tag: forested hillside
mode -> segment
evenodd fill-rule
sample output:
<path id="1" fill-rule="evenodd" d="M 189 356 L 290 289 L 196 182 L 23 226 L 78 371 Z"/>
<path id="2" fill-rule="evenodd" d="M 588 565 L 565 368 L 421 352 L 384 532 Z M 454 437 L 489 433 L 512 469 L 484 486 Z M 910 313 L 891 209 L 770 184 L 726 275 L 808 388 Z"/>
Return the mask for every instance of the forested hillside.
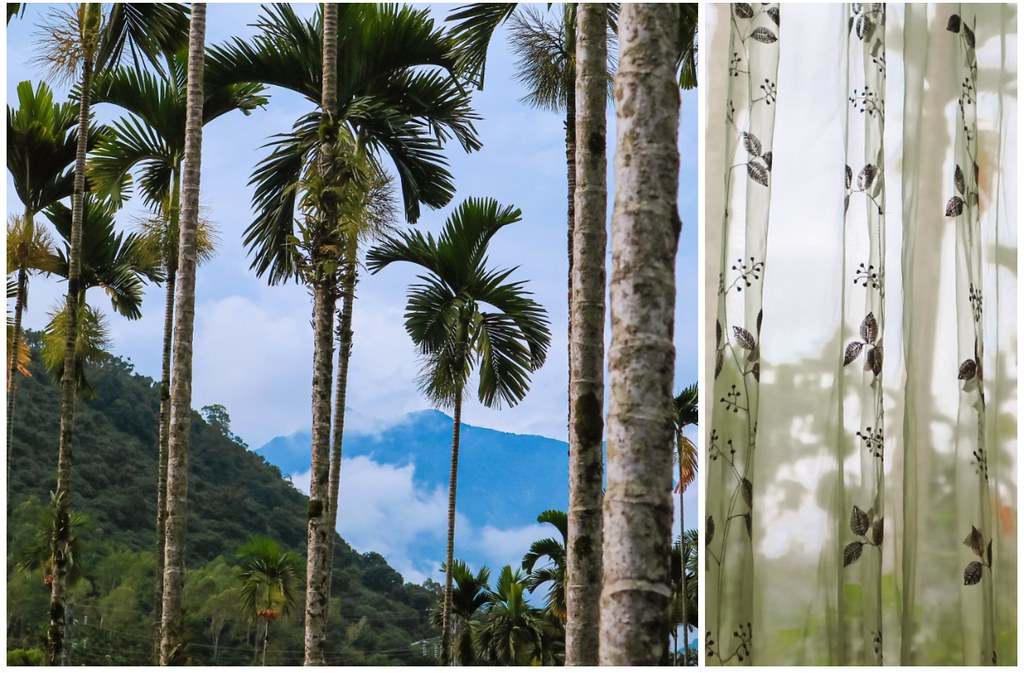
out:
<path id="1" fill-rule="evenodd" d="M 88 518 L 77 527 L 78 547 L 73 564 L 83 577 L 72 589 L 72 664 L 147 664 L 152 662 L 152 610 L 155 598 L 155 545 L 158 387 L 150 378 L 135 374 L 130 363 L 114 357 L 85 374 L 97 397 L 79 402 L 74 453 L 74 511 Z M 278 469 L 236 442 L 222 417 L 193 415 L 187 552 L 189 569 L 185 597 L 192 664 L 247 664 L 257 656 L 255 627 L 243 613 L 238 548 L 254 536 L 264 535 L 301 554 L 305 546 L 305 497 L 282 477 Z M 57 447 L 59 389 L 38 364 L 38 352 L 33 352 L 32 377 L 20 380 L 11 455 L 8 536 L 8 649 L 43 648 L 49 591 L 43 571 L 18 568 L 30 562 L 39 539 L 46 534 Z M 359 554 L 339 539 L 335 551 L 332 596 L 328 659 L 329 664 L 433 663 L 423 647 L 409 644 L 434 636 L 427 615 L 436 598 L 429 589 L 405 583 L 378 553 Z M 270 624 L 266 664 L 302 664 L 302 576 L 299 572 L 297 606 Z M 35 351 L 39 335 L 28 335 Z"/>

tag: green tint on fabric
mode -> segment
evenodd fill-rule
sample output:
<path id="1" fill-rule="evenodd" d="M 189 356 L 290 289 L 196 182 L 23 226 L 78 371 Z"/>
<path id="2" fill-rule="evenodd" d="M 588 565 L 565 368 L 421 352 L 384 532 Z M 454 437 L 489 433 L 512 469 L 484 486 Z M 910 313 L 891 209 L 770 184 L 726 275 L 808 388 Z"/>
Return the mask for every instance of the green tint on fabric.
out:
<path id="1" fill-rule="evenodd" d="M 1016 665 L 1017 517 L 1017 394 L 1016 7 L 1008 4 L 914 4 L 784 5 L 740 4 L 708 6 L 705 56 L 707 93 L 705 354 L 706 410 L 704 465 L 705 662 L 710 665 Z"/>

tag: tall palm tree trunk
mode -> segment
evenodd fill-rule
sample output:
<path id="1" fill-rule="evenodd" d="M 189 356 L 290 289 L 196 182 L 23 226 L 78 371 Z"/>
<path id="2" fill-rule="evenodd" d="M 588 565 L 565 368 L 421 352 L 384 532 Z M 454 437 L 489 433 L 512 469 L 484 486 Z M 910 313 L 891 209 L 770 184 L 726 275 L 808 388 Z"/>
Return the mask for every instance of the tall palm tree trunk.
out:
<path id="1" fill-rule="evenodd" d="M 329 281 L 319 281 L 314 289 L 314 355 L 313 368 L 311 473 L 310 496 L 307 512 L 308 521 L 307 536 L 307 585 L 305 611 L 305 644 L 304 665 L 324 665 L 329 590 L 327 560 L 330 519 L 328 511 L 330 493 L 329 484 L 331 414 L 334 290 Z"/>
<path id="2" fill-rule="evenodd" d="M 13 438 L 14 412 L 15 395 L 17 390 L 16 377 L 18 366 L 18 358 L 23 310 L 26 302 L 28 275 L 28 270 L 23 267 L 18 270 L 17 289 L 12 339 L 8 351 L 10 362 L 7 384 L 7 470 L 8 495 L 10 490 L 11 468 L 11 449 Z M 30 210 L 26 208 L 26 218 L 31 218 Z M 8 497 L 8 507 L 11 505 Z"/>
<path id="3" fill-rule="evenodd" d="M 449 488 L 447 542 L 446 551 L 446 570 L 442 625 L 442 665 L 449 666 L 452 662 L 452 603 L 453 587 L 452 570 L 454 551 L 455 521 L 458 464 L 462 400 L 462 392 L 460 389 L 455 399 L 454 410 Z"/>
<path id="4" fill-rule="evenodd" d="M 314 328 L 314 342 L 310 495 L 307 514 L 307 584 L 305 608 L 304 665 L 324 665 L 330 588 L 328 560 L 333 533 L 331 529 L 330 468 L 333 325 L 336 300 L 332 279 L 319 278 L 315 281 L 313 314 Z M 335 175 L 327 163 L 333 155 L 333 145 L 337 135 L 335 123 L 337 100 L 337 5 L 323 3 L 323 35 L 322 108 L 321 135 L 323 144 L 320 155 L 321 176 Z M 332 201 L 328 197 L 322 216 L 326 226 L 333 227 L 338 224 Z"/>
<path id="5" fill-rule="evenodd" d="M 55 529 L 52 554 L 53 561 L 47 649 L 47 665 L 60 665 L 64 647 L 67 573 L 70 538 L 70 519 L 71 471 L 75 405 L 77 394 L 75 355 L 78 327 L 78 305 L 81 293 L 80 283 L 86 167 L 90 105 L 90 90 L 94 66 L 92 42 L 97 37 L 101 15 L 100 4 L 85 3 L 82 8 L 81 26 L 84 49 L 74 183 L 72 205 L 72 222 L 68 265 L 67 318 L 67 330 L 60 410 L 60 422 L 54 520 Z"/>
<path id="6" fill-rule="evenodd" d="M 340 484 L 340 471 L 343 448 L 343 440 L 347 391 L 347 377 L 353 340 L 352 317 L 357 278 L 357 241 L 354 236 L 346 244 L 346 258 L 344 264 L 342 282 L 342 307 L 339 318 L 339 342 L 335 389 L 335 400 L 333 418 L 331 458 L 330 466 L 329 527 L 327 568 L 329 585 L 333 567 L 334 534 L 336 530 Z"/>
<path id="7" fill-rule="evenodd" d="M 175 292 L 173 342 L 169 429 L 168 435 L 164 578 L 161 619 L 160 665 L 169 665 L 182 661 L 184 642 L 182 596 L 185 574 L 185 545 L 190 429 L 191 424 L 192 348 L 195 312 L 196 254 L 201 166 L 203 87 L 205 53 L 206 3 L 193 3 L 191 7 L 186 108 L 185 148 L 183 166 L 177 281 Z"/>
<path id="8" fill-rule="evenodd" d="M 605 109 L 606 105 L 606 7 L 598 4 L 580 4 L 577 8 L 575 117 L 575 160 L 576 176 L 571 278 L 569 428 L 570 459 L 566 589 L 566 665 L 596 665 L 598 661 L 598 630 L 602 537 L 602 437 L 603 433 L 606 213 Z"/>
<path id="9" fill-rule="evenodd" d="M 173 318 L 177 268 L 172 270 L 168 261 L 165 288 L 164 338 L 162 352 L 162 374 L 160 394 L 158 441 L 158 470 L 156 540 L 157 575 L 156 590 L 157 600 L 155 604 L 155 642 L 154 657 L 158 664 L 160 647 L 164 560 L 167 511 L 167 485 L 168 447 L 170 420 L 170 399 L 171 355 L 173 332 Z"/>
<path id="10" fill-rule="evenodd" d="M 154 627 L 154 663 L 158 665 L 160 649 L 164 559 L 165 551 L 168 447 L 170 420 L 170 396 L 173 326 L 177 265 L 176 255 L 165 244 L 164 266 L 167 276 L 165 282 L 165 304 L 158 435 L 158 467 L 156 545 L 157 574 Z M 169 218 L 169 228 L 171 232 L 177 231 L 179 223 L 180 175 L 176 170 L 173 180 Z"/>
<path id="11" fill-rule="evenodd" d="M 664 450 L 673 440 L 673 408 L 675 257 L 681 225 L 677 207 L 679 168 L 678 150 L 679 92 L 673 68 L 678 50 L 680 7 L 675 4 L 623 4 L 619 24 L 621 59 L 616 77 L 617 147 L 615 159 L 615 199 L 612 222 L 611 341 L 609 360 L 608 476 L 604 510 L 604 574 L 601 601 L 600 665 L 657 665 L 665 649 L 671 591 L 669 572 L 672 530 L 671 453 Z"/>
<path id="12" fill-rule="evenodd" d="M 688 629 L 689 625 L 687 612 L 688 598 L 687 574 L 686 570 L 689 550 L 685 542 L 685 518 L 684 499 L 685 489 L 682 485 L 684 476 L 684 468 L 682 460 L 680 460 L 680 479 L 679 498 L 680 520 L 680 545 L 681 579 L 681 594 L 680 598 L 683 627 L 684 650 L 685 656 L 683 665 L 688 666 L 690 651 Z M 678 645 L 674 651 L 678 653 Z"/>

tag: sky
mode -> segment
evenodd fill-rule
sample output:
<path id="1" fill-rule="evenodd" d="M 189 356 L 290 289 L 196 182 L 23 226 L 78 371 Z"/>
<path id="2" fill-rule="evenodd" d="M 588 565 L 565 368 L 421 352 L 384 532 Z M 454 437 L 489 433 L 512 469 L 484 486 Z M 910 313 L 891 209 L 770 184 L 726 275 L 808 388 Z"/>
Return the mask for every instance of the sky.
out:
<path id="1" fill-rule="evenodd" d="M 314 108 L 307 100 L 283 90 L 270 88 L 268 106 L 247 116 L 233 112 L 205 126 L 203 134 L 201 201 L 205 216 L 219 229 L 221 242 L 217 257 L 198 269 L 197 285 L 192 407 L 222 403 L 230 414 L 233 431 L 253 447 L 310 426 L 312 340 L 310 295 L 299 285 L 269 286 L 254 274 L 240 236 L 253 218 L 248 182 L 252 168 L 267 152 L 259 148 L 274 134 L 288 131 L 294 121 Z M 425 208 L 416 228 L 437 233 L 454 206 L 467 197 L 490 197 L 522 209 L 523 221 L 505 228 L 490 244 L 492 265 L 520 267 L 513 277 L 528 280 L 527 287 L 550 314 L 552 341 L 545 367 L 534 374 L 529 395 L 514 409 L 488 410 L 473 399 L 463 407 L 464 423 L 507 431 L 567 440 L 566 179 L 563 115 L 531 108 L 520 101 L 527 91 L 515 79 L 515 57 L 507 46 L 505 29 L 498 30 L 490 46 L 485 90 L 473 94 L 473 106 L 483 118 L 476 125 L 483 148 L 469 155 L 452 143 L 445 150 L 458 192 L 449 206 L 436 211 Z M 368 430 L 396 423 L 405 413 L 431 407 L 416 386 L 417 358 L 403 325 L 406 290 L 416 273 L 409 265 L 392 265 L 376 276 L 362 272 L 354 312 L 354 341 L 347 400 L 356 429 Z M 683 92 L 679 145 L 682 162 L 679 206 L 683 224 L 677 259 L 675 390 L 697 381 L 697 93 Z M 91 290 L 88 300 L 108 315 L 114 353 L 131 361 L 138 372 L 159 379 L 163 318 L 163 290 L 148 286 L 141 320 L 130 321 L 113 314 L 101 290 Z M 15 101 L 18 81 L 44 79 L 44 72 L 30 61 L 37 51 L 39 21 L 48 5 L 30 4 L 23 18 L 12 20 L 7 31 L 6 99 Z M 251 36 L 259 5 L 209 3 L 206 45 L 223 44 L 230 36 Z M 55 279 L 32 277 L 24 325 L 37 330 L 45 327 L 48 313 L 67 289 Z M 614 109 L 608 105 L 608 221 L 612 215 L 614 135 Z M 125 229 L 143 210 L 136 198 L 118 214 L 117 223 Z M 6 204 L 9 215 L 23 211 L 8 174 Z M 94 107 L 98 121 L 116 120 L 121 111 L 106 104 Z M 450 5 L 430 9 L 437 23 L 450 11 Z M 304 16 L 313 13 L 314 4 L 299 7 Z M 60 98 L 68 90 L 52 83 Z M 686 519 L 695 519 L 695 501 Z"/>

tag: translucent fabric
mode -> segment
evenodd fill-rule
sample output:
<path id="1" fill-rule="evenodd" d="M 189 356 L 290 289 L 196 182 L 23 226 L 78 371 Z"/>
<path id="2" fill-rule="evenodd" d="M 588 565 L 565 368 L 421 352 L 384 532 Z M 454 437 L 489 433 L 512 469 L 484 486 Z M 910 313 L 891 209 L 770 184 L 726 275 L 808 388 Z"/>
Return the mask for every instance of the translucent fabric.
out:
<path id="1" fill-rule="evenodd" d="M 1017 510 L 1016 470 L 1017 400 L 1016 6 L 1006 4 L 810 5 L 738 4 L 709 6 L 705 13 L 706 173 L 705 420 L 705 657 L 708 665 L 857 664 L 1016 664 Z"/>

